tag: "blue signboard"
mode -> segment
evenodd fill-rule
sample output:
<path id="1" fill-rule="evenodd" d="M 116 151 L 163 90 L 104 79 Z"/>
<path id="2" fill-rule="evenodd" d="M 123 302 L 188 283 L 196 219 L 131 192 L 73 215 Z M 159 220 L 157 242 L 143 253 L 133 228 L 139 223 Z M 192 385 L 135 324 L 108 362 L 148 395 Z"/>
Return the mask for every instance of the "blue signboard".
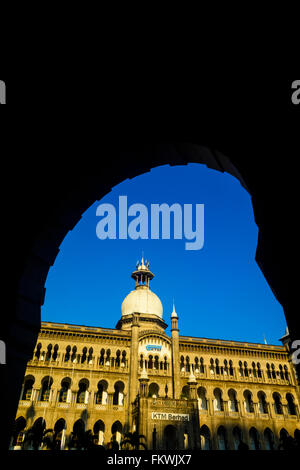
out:
<path id="1" fill-rule="evenodd" d="M 161 351 L 162 346 L 154 345 L 147 345 L 146 348 L 147 351 Z"/>

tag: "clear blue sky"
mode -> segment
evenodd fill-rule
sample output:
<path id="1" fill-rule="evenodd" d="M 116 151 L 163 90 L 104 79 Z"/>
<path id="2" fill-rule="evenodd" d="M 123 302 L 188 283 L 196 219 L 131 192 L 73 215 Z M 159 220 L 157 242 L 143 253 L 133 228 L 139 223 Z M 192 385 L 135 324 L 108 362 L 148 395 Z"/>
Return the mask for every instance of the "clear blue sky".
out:
<path id="1" fill-rule="evenodd" d="M 173 297 L 179 318 L 180 335 L 263 343 L 264 334 L 268 344 L 281 344 L 278 340 L 284 333 L 286 323 L 282 307 L 275 298 L 255 261 L 258 230 L 254 220 L 250 196 L 235 178 L 228 174 L 215 171 L 199 164 L 190 165 L 172 167 L 165 165 L 133 179 L 122 182 L 100 201 L 96 201 L 83 215 L 82 219 L 64 240 L 54 265 L 50 270 L 47 278 L 45 302 L 42 308 L 42 320 L 47 321 L 114 328 L 121 315 L 121 304 L 126 295 L 134 288 L 134 282 L 130 276 L 143 252 L 155 277 L 151 283 L 151 288 L 161 299 L 164 310 L 163 318 L 169 326 Z M 142 203 L 150 210 L 151 204 L 204 204 L 204 227 L 205 239 L 203 248 L 198 251 L 185 251 L 185 239 L 174 240 L 171 233 L 171 240 L 100 240 L 96 235 L 96 226 L 100 219 L 95 212 L 100 203 L 112 203 L 117 209 L 120 195 L 128 196 L 128 206 L 134 203 Z M 134 218 L 129 216 L 128 223 Z"/>

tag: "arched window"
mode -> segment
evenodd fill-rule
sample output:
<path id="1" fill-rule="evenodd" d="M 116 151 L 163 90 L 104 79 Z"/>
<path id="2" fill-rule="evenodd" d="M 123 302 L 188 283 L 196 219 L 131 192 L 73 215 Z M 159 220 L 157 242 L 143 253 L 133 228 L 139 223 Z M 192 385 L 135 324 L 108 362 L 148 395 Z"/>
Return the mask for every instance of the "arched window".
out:
<path id="1" fill-rule="evenodd" d="M 204 360 L 201 356 L 200 361 L 200 373 L 204 373 Z"/>
<path id="2" fill-rule="evenodd" d="M 190 372 L 190 359 L 187 355 L 186 360 L 186 372 Z"/>
<path id="3" fill-rule="evenodd" d="M 121 360 L 120 357 L 121 353 L 120 350 L 117 350 L 116 355 L 115 365 L 116 367 L 120 367 Z"/>
<path id="4" fill-rule="evenodd" d="M 233 438 L 234 450 L 238 450 L 240 445 L 242 441 L 242 434 L 241 430 L 237 425 L 233 430 Z"/>
<path id="5" fill-rule="evenodd" d="M 200 410 L 207 410 L 207 406 L 206 389 L 203 387 L 199 387 L 197 390 L 198 401 L 198 405 Z"/>
<path id="6" fill-rule="evenodd" d="M 39 343 L 36 348 L 35 354 L 34 355 L 35 359 L 39 359 L 38 360 L 40 359 L 42 344 L 40 343 Z"/>
<path id="7" fill-rule="evenodd" d="M 216 364 L 215 370 L 217 375 L 221 374 L 220 373 L 219 361 L 217 358 L 215 362 Z"/>
<path id="8" fill-rule="evenodd" d="M 233 364 L 232 360 L 229 360 L 229 375 L 232 376 L 233 376 Z"/>
<path id="9" fill-rule="evenodd" d="M 64 378 L 61 382 L 61 388 L 59 392 L 59 402 L 66 403 L 70 403 L 71 399 L 71 389 L 70 391 L 71 383 L 71 379 L 67 377 L 68 378 Z"/>
<path id="10" fill-rule="evenodd" d="M 122 354 L 121 367 L 125 367 L 126 365 L 126 351 L 122 351 Z"/>
<path id="11" fill-rule="evenodd" d="M 59 402 L 61 402 L 65 403 L 67 400 L 67 395 L 69 387 L 69 383 L 67 381 L 63 381 L 61 385 L 61 388 L 59 394 Z"/>
<path id="12" fill-rule="evenodd" d="M 274 450 L 274 436 L 272 431 L 268 428 L 266 428 L 264 432 L 264 441 L 265 449 L 268 450 Z"/>
<path id="13" fill-rule="evenodd" d="M 211 438 L 209 429 L 206 425 L 202 425 L 200 429 L 200 436 L 201 450 L 210 450 L 211 448 Z"/>
<path id="14" fill-rule="evenodd" d="M 121 439 L 122 435 L 122 423 L 121 425 L 120 421 L 117 421 L 115 422 L 114 422 L 111 429 L 112 437 L 113 438 L 111 438 L 113 442 L 117 443 L 118 446 L 120 446 Z"/>
<path id="15" fill-rule="evenodd" d="M 281 380 L 284 380 L 284 376 L 283 369 L 282 365 L 279 365 L 279 368 L 280 372 L 279 373 Z"/>
<path id="16" fill-rule="evenodd" d="M 88 364 L 92 364 L 93 360 L 93 349 L 91 346 L 89 349 L 88 359 L 87 357 Z"/>
<path id="17" fill-rule="evenodd" d="M 181 356 L 180 368 L 181 372 L 184 372 L 185 368 L 184 362 L 184 358 L 185 357 Z"/>
<path id="18" fill-rule="evenodd" d="M 260 391 L 259 391 L 257 395 L 258 397 L 258 407 L 259 413 L 263 414 L 267 414 L 268 412 L 268 407 L 266 399 L 266 396 L 264 392 Z"/>
<path id="19" fill-rule="evenodd" d="M 124 383 L 120 381 L 119 381 L 115 383 L 114 387 L 115 391 L 113 395 L 113 405 L 117 405 L 122 406 L 124 405 Z"/>
<path id="20" fill-rule="evenodd" d="M 181 398 L 183 399 L 187 399 L 185 400 L 189 399 L 189 385 L 188 387 L 187 385 L 183 387 L 182 390 Z"/>
<path id="21" fill-rule="evenodd" d="M 252 394 L 249 390 L 245 390 L 247 391 L 244 391 L 244 403 L 246 412 L 251 413 L 255 412 L 254 411 L 254 407 L 252 398 Z"/>
<path id="22" fill-rule="evenodd" d="M 152 369 L 153 367 L 153 356 L 151 355 L 149 355 L 148 365 L 148 369 Z"/>
<path id="23" fill-rule="evenodd" d="M 262 378 L 262 375 L 260 363 L 257 363 L 257 376 L 260 378 Z"/>
<path id="24" fill-rule="evenodd" d="M 52 350 L 52 344 L 49 344 L 47 348 L 46 358 L 45 359 L 46 361 L 50 361 L 51 360 Z"/>
<path id="25" fill-rule="evenodd" d="M 222 425 L 218 428 L 217 435 L 218 449 L 221 450 L 226 450 L 228 449 L 227 438 L 227 434 L 225 429 Z"/>
<path id="26" fill-rule="evenodd" d="M 63 433 L 66 428 L 66 423 L 64 419 L 62 418 L 57 421 L 56 422 L 54 428 L 54 437 L 53 435 L 54 441 L 54 449 L 52 450 L 59 450 L 64 448 L 64 444 Z"/>
<path id="27" fill-rule="evenodd" d="M 224 363 L 224 370 L 223 368 L 224 372 L 224 375 L 227 376 L 228 376 L 228 362 L 225 358 Z"/>
<path id="28" fill-rule="evenodd" d="M 284 439 L 283 440 L 289 437 L 289 434 L 287 430 L 283 428 L 282 428 L 279 435 L 280 439 Z"/>
<path id="29" fill-rule="evenodd" d="M 291 415 L 296 415 L 296 407 L 294 402 L 294 398 L 292 394 L 291 393 L 287 393 L 286 396 L 288 412 Z"/>
<path id="30" fill-rule="evenodd" d="M 102 380 L 98 383 L 97 390 L 98 388 L 96 395 L 96 401 L 95 399 L 96 404 L 100 404 L 105 405 L 107 404 L 107 399 L 108 395 L 107 393 L 108 385 L 107 381 L 103 380 Z"/>
<path id="31" fill-rule="evenodd" d="M 149 397 L 156 398 L 160 397 L 159 396 L 159 387 L 157 383 L 151 383 L 149 386 Z"/>
<path id="32" fill-rule="evenodd" d="M 178 444 L 177 431 L 175 426 L 171 425 L 167 425 L 164 430 L 164 448 L 167 450 L 174 450 L 178 449 Z"/>
<path id="33" fill-rule="evenodd" d="M 106 352 L 105 366 L 110 366 L 111 360 L 111 351 L 109 348 Z"/>
<path id="34" fill-rule="evenodd" d="M 281 397 L 279 393 L 275 392 L 273 393 L 274 405 L 274 409 L 276 414 L 283 414 L 282 404 L 281 401 Z"/>
<path id="35" fill-rule="evenodd" d="M 32 432 L 29 436 L 33 438 L 31 440 L 30 438 L 26 444 L 26 447 L 29 448 L 38 450 L 41 446 L 42 442 L 43 434 L 46 428 L 46 424 L 45 420 L 41 417 L 37 419 L 36 420 L 31 428 Z"/>
<path id="36" fill-rule="evenodd" d="M 89 394 L 88 389 L 89 385 L 89 381 L 86 379 L 81 379 L 78 385 L 79 387 L 77 394 L 77 398 L 76 402 L 79 404 L 87 404 L 88 402 Z"/>
<path id="37" fill-rule="evenodd" d="M 154 368 L 155 370 L 159 370 L 159 357 L 157 356 L 155 356 L 154 361 Z"/>
<path id="38" fill-rule="evenodd" d="M 28 401 L 32 399 L 33 386 L 35 381 L 34 377 L 32 376 L 27 376 L 24 381 L 24 385 L 22 397 L 21 399 L 24 400 Z"/>
<path id="39" fill-rule="evenodd" d="M 275 368 L 274 364 L 271 364 L 271 374 L 273 379 L 276 379 L 276 375 Z"/>
<path id="40" fill-rule="evenodd" d="M 105 351 L 106 350 L 102 349 L 100 355 L 99 361 L 99 365 L 103 365 L 102 366 L 104 365 L 104 361 Z"/>
<path id="41" fill-rule="evenodd" d="M 72 363 L 76 363 L 77 361 L 77 348 L 75 345 L 72 349 L 72 354 L 71 359 Z"/>
<path id="42" fill-rule="evenodd" d="M 15 422 L 13 432 L 13 437 L 12 446 L 16 447 L 21 448 L 23 442 L 24 436 L 24 430 L 26 426 L 26 421 L 24 417 L 19 417 Z"/>
<path id="43" fill-rule="evenodd" d="M 103 446 L 104 444 L 105 426 L 104 422 L 102 420 L 98 420 L 95 424 L 93 428 L 94 435 L 95 435 L 97 439 L 95 444 Z"/>
<path id="44" fill-rule="evenodd" d="M 222 395 L 222 391 L 218 388 L 217 387 L 214 391 L 214 407 L 215 411 L 224 411 L 224 407 Z"/>
<path id="45" fill-rule="evenodd" d="M 66 348 L 66 352 L 64 358 L 64 362 L 68 362 L 70 359 L 70 354 L 71 348 L 69 344 Z"/>
<path id="46" fill-rule="evenodd" d="M 266 366 L 267 368 L 267 376 L 270 380 L 271 378 L 271 373 L 270 366 L 267 362 Z"/>
<path id="47" fill-rule="evenodd" d="M 247 362 L 244 362 L 244 373 L 245 377 L 248 377 L 249 375 L 248 367 Z"/>
<path id="48" fill-rule="evenodd" d="M 143 368 L 143 364 L 144 366 L 143 361 L 143 354 L 140 355 L 140 360 L 139 365 L 142 370 Z"/>
<path id="49" fill-rule="evenodd" d="M 287 366 L 285 364 L 284 369 L 285 372 L 284 373 L 285 380 L 289 381 L 287 380 L 289 380 L 289 375 Z"/>
<path id="50" fill-rule="evenodd" d="M 53 383 L 53 379 L 49 376 L 42 379 L 42 386 L 40 394 L 40 401 L 49 401 L 50 395 L 51 387 Z"/>
<path id="51" fill-rule="evenodd" d="M 59 346 L 56 344 L 54 347 L 53 355 L 52 356 L 52 360 L 55 361 L 57 360 L 58 356 L 58 352 Z"/>
<path id="52" fill-rule="evenodd" d="M 286 429 L 282 428 L 279 434 L 279 442 L 278 449 L 283 450 L 287 450 L 287 447 L 289 447 L 289 437 L 290 437 L 288 432 Z"/>
<path id="53" fill-rule="evenodd" d="M 228 403 L 229 411 L 234 412 L 238 412 L 238 408 L 237 395 L 235 390 L 231 389 L 228 392 L 229 401 Z"/>
<path id="54" fill-rule="evenodd" d="M 81 362 L 82 364 L 86 362 L 87 358 L 87 349 L 85 346 L 82 351 L 81 360 Z"/>
<path id="55" fill-rule="evenodd" d="M 252 427 L 249 432 L 250 448 L 252 450 L 258 450 L 260 449 L 260 445 L 258 431 L 253 427 Z"/>
<path id="56" fill-rule="evenodd" d="M 83 438 L 85 430 L 85 425 L 83 419 L 79 419 L 74 423 L 73 427 L 72 440 L 71 448 L 75 449 L 80 450 L 82 449 L 81 445 L 83 441 Z"/>
<path id="57" fill-rule="evenodd" d="M 239 376 L 242 377 L 243 377 L 244 373 L 243 375 L 243 368 L 242 361 L 239 361 Z"/>

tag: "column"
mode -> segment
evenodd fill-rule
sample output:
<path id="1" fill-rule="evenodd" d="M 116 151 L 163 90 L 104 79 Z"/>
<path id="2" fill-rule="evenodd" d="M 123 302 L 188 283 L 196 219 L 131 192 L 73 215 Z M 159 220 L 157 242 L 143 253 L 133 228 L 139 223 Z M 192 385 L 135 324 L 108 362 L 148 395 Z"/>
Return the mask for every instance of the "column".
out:
<path id="1" fill-rule="evenodd" d="M 172 348 L 172 369 L 173 391 L 173 399 L 180 399 L 180 369 L 179 346 L 179 336 L 178 321 L 178 317 L 176 318 L 172 318 L 171 321 Z"/>
<path id="2" fill-rule="evenodd" d="M 132 403 L 136 398 L 138 391 L 138 348 L 139 326 L 139 313 L 135 313 L 133 316 L 131 330 L 131 340 L 130 359 L 129 382 L 128 400 L 127 413 L 127 424 L 131 430 L 132 422 Z"/>
<path id="3" fill-rule="evenodd" d="M 148 387 L 149 379 L 146 372 L 145 367 L 139 379 L 140 385 L 140 392 L 139 409 L 138 426 L 137 433 L 146 436 L 146 444 L 148 448 L 151 440 L 148 437 Z"/>

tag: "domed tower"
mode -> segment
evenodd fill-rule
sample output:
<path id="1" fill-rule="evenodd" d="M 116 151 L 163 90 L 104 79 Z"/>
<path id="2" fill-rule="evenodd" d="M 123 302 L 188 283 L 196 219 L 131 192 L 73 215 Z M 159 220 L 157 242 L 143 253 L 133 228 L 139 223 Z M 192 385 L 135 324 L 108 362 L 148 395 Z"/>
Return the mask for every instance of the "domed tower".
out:
<path id="1" fill-rule="evenodd" d="M 130 292 L 125 298 L 121 307 L 121 318 L 115 327 L 118 329 L 130 329 L 132 324 L 134 315 L 139 313 L 139 324 L 142 329 L 157 329 L 163 332 L 167 327 L 163 320 L 163 307 L 159 298 L 150 288 L 150 281 L 154 278 L 154 274 L 149 270 L 149 263 L 142 258 L 141 262 L 137 261 L 136 270 L 132 272 L 131 277 L 136 281 L 135 289 Z"/>

